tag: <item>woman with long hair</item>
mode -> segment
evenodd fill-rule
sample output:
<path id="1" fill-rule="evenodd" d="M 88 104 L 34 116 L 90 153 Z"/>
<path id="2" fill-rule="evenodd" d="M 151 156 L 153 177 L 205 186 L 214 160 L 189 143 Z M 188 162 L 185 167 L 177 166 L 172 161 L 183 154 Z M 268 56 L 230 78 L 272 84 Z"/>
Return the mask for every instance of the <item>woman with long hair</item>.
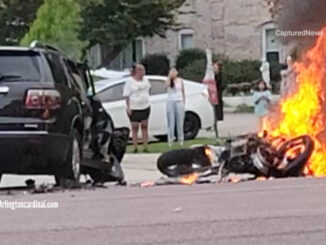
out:
<path id="1" fill-rule="evenodd" d="M 186 101 L 185 96 L 185 91 L 183 79 L 179 77 L 177 69 L 172 68 L 169 73 L 168 78 L 165 85 L 166 85 L 168 97 L 167 102 L 167 111 L 168 133 L 168 143 L 171 148 L 174 140 L 175 131 L 175 127 L 177 130 L 177 138 L 181 146 L 184 144 L 184 130 L 185 106 Z"/>

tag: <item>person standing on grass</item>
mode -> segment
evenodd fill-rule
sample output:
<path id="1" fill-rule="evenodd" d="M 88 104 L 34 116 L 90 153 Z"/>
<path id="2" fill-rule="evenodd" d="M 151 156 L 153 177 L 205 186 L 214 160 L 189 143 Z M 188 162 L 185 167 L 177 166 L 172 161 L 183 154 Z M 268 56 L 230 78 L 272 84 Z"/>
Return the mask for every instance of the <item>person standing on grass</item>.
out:
<path id="1" fill-rule="evenodd" d="M 214 69 L 215 79 L 217 91 L 218 103 L 214 105 L 214 109 L 215 121 L 214 128 L 216 132 L 216 136 L 218 137 L 218 122 L 224 120 L 224 116 L 223 95 L 224 86 L 223 88 L 222 70 L 222 66 L 223 67 L 221 62 L 215 61 L 213 65 Z"/>
<path id="2" fill-rule="evenodd" d="M 204 83 L 207 87 L 209 95 L 209 102 L 211 103 L 214 115 L 214 127 L 216 139 L 219 137 L 218 131 L 218 127 L 217 122 L 218 124 L 218 118 L 220 115 L 221 111 L 219 106 L 219 102 L 222 97 L 220 99 L 219 96 L 218 85 L 215 79 L 216 75 L 217 75 L 215 71 L 213 70 L 217 69 L 216 65 L 215 68 L 213 62 L 212 57 L 212 53 L 210 49 L 206 49 L 207 62 L 205 76 L 203 80 L 203 85 Z"/>
<path id="3" fill-rule="evenodd" d="M 183 79 L 178 76 L 178 71 L 174 68 L 170 70 L 170 71 L 165 85 L 167 89 L 168 98 L 167 103 L 167 108 L 168 142 L 170 149 L 173 144 L 175 132 L 175 127 L 177 130 L 177 137 L 179 142 L 182 147 L 184 143 L 184 129 L 185 107 L 185 91 Z"/>
<path id="4" fill-rule="evenodd" d="M 134 149 L 134 153 L 138 153 L 138 135 L 139 127 L 141 127 L 144 148 L 144 152 L 148 153 L 148 121 L 150 114 L 150 91 L 151 85 L 149 81 L 144 77 L 145 73 L 145 69 L 143 65 L 137 64 L 132 67 L 131 76 L 127 81 L 124 88 L 123 95 L 126 99 L 127 113 L 129 117 L 131 123 L 132 133 L 132 137 Z"/>
<path id="5" fill-rule="evenodd" d="M 258 84 L 258 88 L 256 92 L 255 91 L 253 97 L 255 108 L 255 114 L 258 116 L 259 120 L 259 125 L 261 129 L 262 127 L 262 123 L 263 119 L 269 112 L 269 108 L 271 104 L 272 100 L 272 95 L 267 86 L 266 81 L 265 83 L 262 79 Z"/>

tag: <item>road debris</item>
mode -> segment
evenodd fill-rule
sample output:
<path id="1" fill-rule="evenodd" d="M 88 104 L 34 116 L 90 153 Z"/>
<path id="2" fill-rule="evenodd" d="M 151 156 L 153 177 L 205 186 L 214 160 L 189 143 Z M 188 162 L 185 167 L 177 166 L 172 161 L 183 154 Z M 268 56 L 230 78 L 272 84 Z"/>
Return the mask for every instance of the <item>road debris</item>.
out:
<path id="1" fill-rule="evenodd" d="M 177 207 L 172 211 L 176 212 L 177 212 L 177 213 L 182 211 L 182 207 Z"/>

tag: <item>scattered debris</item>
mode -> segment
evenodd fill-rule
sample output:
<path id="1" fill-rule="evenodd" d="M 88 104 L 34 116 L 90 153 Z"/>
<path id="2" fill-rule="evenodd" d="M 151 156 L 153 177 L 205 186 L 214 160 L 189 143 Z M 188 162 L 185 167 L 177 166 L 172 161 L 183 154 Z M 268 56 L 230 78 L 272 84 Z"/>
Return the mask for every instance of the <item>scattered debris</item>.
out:
<path id="1" fill-rule="evenodd" d="M 269 179 L 265 177 L 264 177 L 259 177 L 255 179 L 258 181 L 265 181 Z"/>
<path id="2" fill-rule="evenodd" d="M 31 179 L 27 179 L 25 182 L 26 185 L 28 190 L 34 189 L 35 187 L 35 180 Z"/>
<path id="3" fill-rule="evenodd" d="M 242 181 L 242 179 L 238 177 L 230 177 L 228 181 L 232 183 L 238 183 Z"/>
<path id="4" fill-rule="evenodd" d="M 45 183 L 40 184 L 42 185 L 36 186 L 35 187 L 31 192 L 31 193 L 36 194 L 47 193 L 51 193 L 55 191 L 55 186 L 51 184 Z"/>
<path id="5" fill-rule="evenodd" d="M 182 211 L 182 207 L 178 207 L 173 210 L 175 212 L 181 212 Z"/>
<path id="6" fill-rule="evenodd" d="M 146 181 L 148 182 L 144 182 L 140 184 L 140 187 L 151 187 L 155 185 L 155 182 L 151 181 Z"/>

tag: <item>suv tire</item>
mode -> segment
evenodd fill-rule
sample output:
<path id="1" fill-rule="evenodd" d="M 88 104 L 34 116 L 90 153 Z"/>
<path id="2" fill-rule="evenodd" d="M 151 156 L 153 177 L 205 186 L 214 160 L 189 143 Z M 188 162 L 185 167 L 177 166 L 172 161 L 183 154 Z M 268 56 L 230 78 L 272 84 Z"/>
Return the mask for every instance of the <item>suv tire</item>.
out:
<path id="1" fill-rule="evenodd" d="M 71 140 L 68 153 L 67 158 L 64 164 L 55 176 L 56 184 L 61 186 L 68 187 L 78 187 L 80 184 L 81 167 L 82 157 L 82 142 L 81 137 L 79 133 L 75 128 L 72 133 Z"/>

